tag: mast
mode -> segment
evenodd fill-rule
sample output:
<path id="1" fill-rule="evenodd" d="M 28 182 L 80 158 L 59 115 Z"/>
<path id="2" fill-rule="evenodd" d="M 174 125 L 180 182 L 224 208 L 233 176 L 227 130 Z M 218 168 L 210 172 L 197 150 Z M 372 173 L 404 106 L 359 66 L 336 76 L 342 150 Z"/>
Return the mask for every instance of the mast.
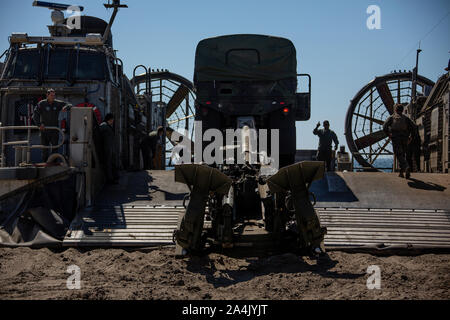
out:
<path id="1" fill-rule="evenodd" d="M 103 5 L 108 9 L 110 8 L 114 8 L 114 10 L 109 22 L 105 30 L 103 37 L 103 42 L 105 42 L 108 38 L 113 24 L 116 16 L 119 10 L 119 8 L 128 8 L 128 6 L 126 5 L 122 5 L 120 2 L 120 0 L 112 0 L 112 5 L 108 0 L 108 3 Z"/>
<path id="2" fill-rule="evenodd" d="M 420 41 L 419 43 L 419 47 L 416 52 L 416 65 L 414 69 L 413 68 L 412 79 L 412 87 L 411 98 L 411 102 L 410 102 L 413 107 L 411 111 L 411 116 L 415 119 L 418 110 L 416 105 L 417 99 L 417 80 L 418 70 L 419 56 L 421 51 L 420 46 Z"/>

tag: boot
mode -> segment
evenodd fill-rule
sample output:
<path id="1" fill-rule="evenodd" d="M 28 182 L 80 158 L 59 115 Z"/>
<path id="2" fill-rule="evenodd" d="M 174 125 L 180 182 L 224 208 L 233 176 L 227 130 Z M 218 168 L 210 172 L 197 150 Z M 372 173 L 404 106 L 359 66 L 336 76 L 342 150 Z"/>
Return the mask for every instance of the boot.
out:
<path id="1" fill-rule="evenodd" d="M 406 179 L 409 179 L 410 177 L 410 168 L 407 168 L 406 171 Z"/>
<path id="2" fill-rule="evenodd" d="M 403 170 L 400 170 L 399 176 L 397 177 L 404 178 L 404 175 Z"/>

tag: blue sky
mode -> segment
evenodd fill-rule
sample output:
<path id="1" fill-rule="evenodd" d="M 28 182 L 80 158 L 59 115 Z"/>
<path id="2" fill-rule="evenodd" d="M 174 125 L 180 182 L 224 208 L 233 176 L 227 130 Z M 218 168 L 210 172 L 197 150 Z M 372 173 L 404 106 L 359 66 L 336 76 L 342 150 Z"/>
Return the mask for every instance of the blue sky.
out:
<path id="1" fill-rule="evenodd" d="M 297 147 L 304 149 L 317 148 L 317 140 L 312 131 L 318 121 L 329 120 L 341 143 L 345 145 L 344 128 L 345 115 L 351 99 L 362 87 L 376 76 L 389 73 L 393 70 L 411 70 L 415 63 L 415 50 L 420 39 L 422 50 L 419 73 L 435 81 L 442 74 L 450 56 L 450 15 L 446 15 L 450 10 L 450 0 L 415 1 L 411 0 L 368 1 L 362 0 L 320 1 L 270 0 L 228 0 L 154 1 L 130 0 L 125 2 L 130 7 L 120 11 L 113 27 L 114 44 L 120 58 L 124 61 L 126 73 L 130 78 L 135 65 L 142 64 L 157 68 L 164 68 L 192 80 L 195 48 L 200 39 L 219 35 L 241 33 L 255 33 L 285 37 L 291 40 L 297 48 L 298 72 L 312 74 L 312 116 L 309 122 L 297 122 Z M 0 48 L 2 52 L 8 48 L 7 37 L 13 32 L 26 32 L 30 35 L 48 35 L 46 25 L 51 23 L 49 9 L 31 7 L 32 0 L 18 0 L 10 1 L 0 0 Z M 85 6 L 84 14 L 97 16 L 108 21 L 112 11 L 104 9 L 102 0 L 78 0 L 69 4 Z M 381 11 L 381 30 L 367 30 L 366 21 L 369 16 L 366 12 L 367 7 L 373 4 L 379 6 Z M 430 33 L 431 29 L 445 16 L 447 17 Z"/>

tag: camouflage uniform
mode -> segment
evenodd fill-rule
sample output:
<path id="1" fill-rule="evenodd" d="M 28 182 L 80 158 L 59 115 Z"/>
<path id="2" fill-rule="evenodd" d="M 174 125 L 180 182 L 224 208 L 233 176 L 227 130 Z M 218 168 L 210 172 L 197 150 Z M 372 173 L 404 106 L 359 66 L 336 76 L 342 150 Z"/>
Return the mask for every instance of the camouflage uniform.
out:
<path id="1" fill-rule="evenodd" d="M 53 103 L 49 103 L 47 99 L 40 101 L 35 108 L 33 112 L 33 119 L 34 123 L 38 126 L 44 125 L 46 127 L 59 127 L 58 121 L 59 113 L 63 108 L 68 106 L 65 102 L 58 100 L 54 100 Z M 47 146 L 51 145 L 53 146 L 58 145 L 59 139 L 59 132 L 55 130 L 45 130 L 40 132 L 41 144 Z M 49 155 L 49 149 L 44 149 L 42 151 L 43 162 L 47 160 Z M 52 151 L 54 149 L 50 149 Z"/>
<path id="2" fill-rule="evenodd" d="M 395 113 L 388 117 L 383 126 L 383 130 L 387 135 L 391 134 L 392 136 L 393 150 L 395 155 L 398 160 L 400 167 L 401 173 L 410 169 L 406 160 L 406 154 L 408 147 L 408 140 L 411 134 L 413 134 L 415 128 L 415 124 L 406 116 L 402 114 Z"/>
<path id="3" fill-rule="evenodd" d="M 323 129 L 319 129 L 315 128 L 313 134 L 319 136 L 319 144 L 317 156 L 317 160 L 326 162 L 326 170 L 331 172 L 334 168 L 331 167 L 332 154 L 332 142 L 334 142 L 336 146 L 340 144 L 334 131 L 330 130 Z"/>
<path id="4" fill-rule="evenodd" d="M 106 175 L 107 183 L 112 183 L 118 180 L 118 167 L 116 162 L 115 151 L 115 135 L 113 127 L 106 122 L 100 124 L 99 130 L 101 138 L 102 146 L 100 149 L 101 154 L 100 156 Z"/>
<path id="5" fill-rule="evenodd" d="M 153 169 L 153 157 L 155 156 L 156 152 L 156 147 L 158 143 L 159 137 L 158 138 L 158 133 L 156 130 L 151 132 L 141 140 L 141 147 L 144 165 L 144 170 L 149 170 Z"/>
<path id="6" fill-rule="evenodd" d="M 412 138 L 408 145 L 406 156 L 407 161 L 409 166 L 412 171 L 413 169 L 413 160 L 415 163 L 417 172 L 420 172 L 420 167 L 421 145 L 421 139 L 419 133 L 418 128 L 415 124 L 414 132 L 413 130 Z"/>

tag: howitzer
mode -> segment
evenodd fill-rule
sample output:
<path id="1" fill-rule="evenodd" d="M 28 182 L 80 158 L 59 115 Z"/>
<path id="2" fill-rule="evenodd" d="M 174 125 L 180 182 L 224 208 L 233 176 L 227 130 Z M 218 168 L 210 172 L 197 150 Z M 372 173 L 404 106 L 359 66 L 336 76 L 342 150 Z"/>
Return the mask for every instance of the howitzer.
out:
<path id="1" fill-rule="evenodd" d="M 236 226 L 254 217 L 259 218 L 261 213 L 258 209 L 263 205 L 264 209 L 263 218 L 266 226 L 266 230 L 274 234 L 273 241 L 281 245 L 289 232 L 289 226 L 295 225 L 297 241 L 295 245 L 297 249 L 316 254 L 324 252 L 323 241 L 327 229 L 322 227 L 310 199 L 309 187 L 314 180 L 322 179 L 324 175 L 324 164 L 320 162 L 301 162 L 281 169 L 274 175 L 268 178 L 261 175 L 259 169 L 252 172 L 243 166 L 233 169 L 234 173 L 224 167 L 220 167 L 221 170 L 204 165 L 190 164 L 175 166 L 175 181 L 187 184 L 190 190 L 190 200 L 185 213 L 174 235 L 174 239 L 179 246 L 190 252 L 198 253 L 203 247 L 205 243 L 202 239 L 202 231 L 214 243 L 220 245 L 224 248 L 231 248 L 238 237 Z M 236 198 L 251 200 L 252 194 L 259 197 L 259 206 L 253 206 L 253 212 L 240 210 Z M 211 220 L 211 228 L 204 228 L 205 215 Z M 250 188 L 256 180 L 257 188 Z"/>

